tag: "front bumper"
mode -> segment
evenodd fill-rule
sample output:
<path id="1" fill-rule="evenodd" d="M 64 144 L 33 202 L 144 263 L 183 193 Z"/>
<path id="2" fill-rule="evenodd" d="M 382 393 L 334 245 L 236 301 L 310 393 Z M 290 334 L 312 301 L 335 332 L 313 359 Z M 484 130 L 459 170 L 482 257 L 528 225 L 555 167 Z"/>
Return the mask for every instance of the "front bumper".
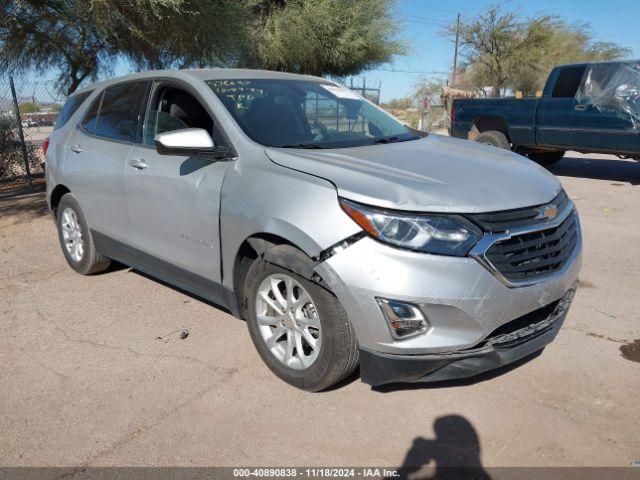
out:
<path id="1" fill-rule="evenodd" d="M 581 262 L 581 244 L 577 246 L 565 269 L 553 278 L 535 284 L 513 288 L 506 285 L 479 262 L 469 257 L 452 257 L 424 254 L 397 249 L 364 237 L 316 266 L 316 271 L 340 300 L 356 333 L 360 347 L 366 351 L 397 355 L 423 355 L 458 351 L 475 347 L 501 326 L 559 300 L 572 288 L 578 278 Z M 375 298 L 384 298 L 412 303 L 420 308 L 429 321 L 430 327 L 426 333 L 409 339 L 395 340 Z"/>
<path id="2" fill-rule="evenodd" d="M 529 314 L 502 327 L 478 346 L 467 350 L 423 355 L 397 355 L 375 352 L 365 349 L 360 349 L 360 364 L 362 381 L 373 386 L 399 382 L 433 382 L 471 377 L 512 363 L 538 351 L 554 340 L 566 316 L 576 289 L 572 288 L 560 300 Z"/>

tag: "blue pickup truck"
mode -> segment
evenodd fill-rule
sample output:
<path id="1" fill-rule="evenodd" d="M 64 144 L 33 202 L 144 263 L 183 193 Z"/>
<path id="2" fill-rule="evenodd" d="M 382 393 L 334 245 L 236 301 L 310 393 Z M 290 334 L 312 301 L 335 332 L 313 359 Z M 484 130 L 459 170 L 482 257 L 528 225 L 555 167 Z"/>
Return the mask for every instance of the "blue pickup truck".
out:
<path id="1" fill-rule="evenodd" d="M 451 116 L 451 135 L 516 151 L 544 165 L 549 165 L 561 160 L 566 150 L 573 150 L 585 153 L 602 153 L 618 155 L 622 158 L 633 158 L 640 161 L 640 60 L 577 64 L 556 67 L 551 71 L 541 98 L 511 98 L 457 99 L 453 102 Z"/>

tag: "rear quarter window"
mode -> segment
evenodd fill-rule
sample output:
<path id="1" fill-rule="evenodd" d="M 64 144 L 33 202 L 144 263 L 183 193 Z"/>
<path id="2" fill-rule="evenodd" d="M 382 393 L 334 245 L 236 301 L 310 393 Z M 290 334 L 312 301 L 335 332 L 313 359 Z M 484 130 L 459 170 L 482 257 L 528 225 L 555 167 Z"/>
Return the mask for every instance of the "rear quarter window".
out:
<path id="1" fill-rule="evenodd" d="M 69 97 L 60 111 L 58 115 L 54 126 L 54 130 L 57 130 L 63 127 L 91 93 L 93 91 L 87 91 L 80 93 L 76 94 Z"/>
<path id="2" fill-rule="evenodd" d="M 105 92 L 101 92 L 98 96 L 93 102 L 81 123 L 81 127 L 88 133 L 95 134 L 98 118 L 100 105 Z"/>

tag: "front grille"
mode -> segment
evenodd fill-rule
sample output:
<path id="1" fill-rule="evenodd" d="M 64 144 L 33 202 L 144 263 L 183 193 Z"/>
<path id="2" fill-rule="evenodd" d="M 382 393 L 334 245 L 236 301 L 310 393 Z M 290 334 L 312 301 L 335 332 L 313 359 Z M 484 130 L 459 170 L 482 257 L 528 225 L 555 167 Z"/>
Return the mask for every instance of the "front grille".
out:
<path id="1" fill-rule="evenodd" d="M 550 206 L 555 206 L 558 212 L 562 212 L 567 206 L 570 201 L 565 192 L 561 191 L 549 204 L 511 210 L 470 215 L 470 218 L 483 228 L 486 232 L 500 232 L 523 226 L 529 226 L 546 221 L 541 215 L 541 209 Z"/>
<path id="2" fill-rule="evenodd" d="M 561 270 L 570 258 L 578 242 L 578 222 L 576 213 L 572 212 L 559 226 L 538 231 L 513 236 L 507 239 L 496 242 L 486 253 L 485 257 L 500 274 L 510 282 L 524 281 L 538 278 Z"/>

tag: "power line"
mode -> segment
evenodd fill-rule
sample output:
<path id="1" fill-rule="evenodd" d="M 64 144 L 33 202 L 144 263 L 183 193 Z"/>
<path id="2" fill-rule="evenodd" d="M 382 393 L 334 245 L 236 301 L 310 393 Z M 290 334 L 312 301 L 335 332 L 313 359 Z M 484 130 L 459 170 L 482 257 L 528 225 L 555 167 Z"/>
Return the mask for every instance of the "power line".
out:
<path id="1" fill-rule="evenodd" d="M 439 11 L 444 13 L 448 13 L 454 15 L 458 13 L 453 11 L 444 9 L 437 7 L 431 6 L 423 2 L 419 2 L 408 0 L 404 0 L 404 3 L 407 3 L 416 6 L 424 7 L 430 10 Z"/>
<path id="2" fill-rule="evenodd" d="M 427 16 L 421 15 L 417 15 L 413 13 L 405 11 L 398 11 L 396 15 L 409 19 L 413 19 L 428 22 L 442 24 L 448 24 L 455 21 L 455 17 L 449 21 L 449 19 L 446 19 L 440 15 Z"/>
<path id="3" fill-rule="evenodd" d="M 403 15 L 399 15 L 401 20 L 406 21 L 412 23 L 428 25 L 436 26 L 446 28 L 451 24 L 434 21 L 413 16 Z"/>

